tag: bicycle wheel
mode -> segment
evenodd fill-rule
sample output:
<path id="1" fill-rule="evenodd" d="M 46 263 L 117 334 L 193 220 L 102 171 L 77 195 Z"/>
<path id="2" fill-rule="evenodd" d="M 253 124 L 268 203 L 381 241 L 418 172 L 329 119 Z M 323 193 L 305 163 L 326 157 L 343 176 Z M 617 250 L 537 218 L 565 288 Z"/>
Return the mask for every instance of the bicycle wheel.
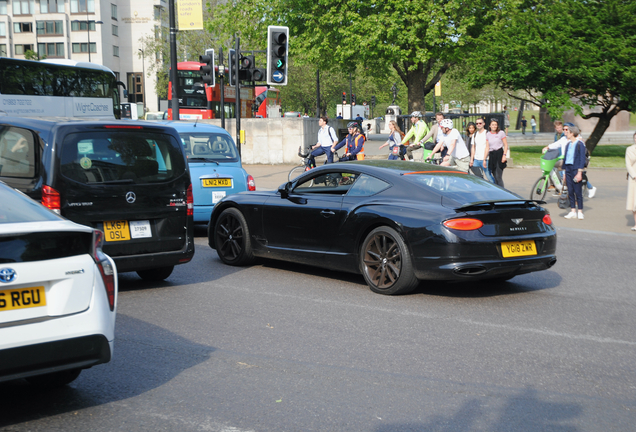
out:
<path id="1" fill-rule="evenodd" d="M 530 200 L 536 200 L 540 201 L 544 199 L 549 185 L 549 176 L 541 176 L 535 183 L 532 189 L 530 196 Z"/>
<path id="2" fill-rule="evenodd" d="M 289 173 L 288 177 L 288 181 L 292 181 L 293 180 L 302 174 L 306 171 L 306 167 L 304 165 L 300 165 L 293 168 L 292 169 Z"/>

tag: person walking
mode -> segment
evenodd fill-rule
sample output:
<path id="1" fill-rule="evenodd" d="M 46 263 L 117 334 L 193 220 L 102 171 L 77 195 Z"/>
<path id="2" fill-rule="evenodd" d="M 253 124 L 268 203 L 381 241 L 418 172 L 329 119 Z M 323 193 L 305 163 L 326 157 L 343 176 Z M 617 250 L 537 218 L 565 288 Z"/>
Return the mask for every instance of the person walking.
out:
<path id="1" fill-rule="evenodd" d="M 438 135 L 439 141 L 431 153 L 426 159 L 428 162 L 433 156 L 433 155 L 443 147 L 447 147 L 447 153 L 450 157 L 439 165 L 444 166 L 456 166 L 460 171 L 468 172 L 470 160 L 470 155 L 465 142 L 457 129 L 453 128 L 453 121 L 450 119 L 445 119 L 440 122 L 440 128 L 443 135 Z"/>
<path id="2" fill-rule="evenodd" d="M 581 220 L 584 219 L 583 210 L 583 204 L 582 183 L 585 160 L 586 149 L 584 143 L 579 139 L 580 129 L 576 126 L 572 125 L 570 126 L 564 126 L 564 133 L 569 142 L 566 146 L 565 152 L 564 165 L 566 176 L 566 181 L 571 211 L 564 218 L 571 219 L 577 218 Z"/>
<path id="3" fill-rule="evenodd" d="M 476 126 L 474 122 L 469 122 L 466 126 L 466 145 L 468 149 L 470 154 L 472 155 L 472 147 L 474 135 L 476 131 Z"/>
<path id="4" fill-rule="evenodd" d="M 506 136 L 508 135 L 508 131 L 510 126 L 510 116 L 506 106 L 504 104 L 503 108 L 504 120 L 504 129 Z"/>
<path id="5" fill-rule="evenodd" d="M 315 168 L 315 157 L 325 154 L 327 155 L 327 163 L 333 163 L 333 153 L 331 150 L 332 145 L 338 144 L 337 135 L 333 127 L 328 126 L 328 118 L 325 116 L 321 116 L 318 121 L 320 127 L 318 133 L 318 143 L 312 147 L 312 151 L 309 157 L 311 166 Z"/>
<path id="6" fill-rule="evenodd" d="M 388 160 L 400 160 L 400 150 L 402 138 L 403 134 L 404 135 L 395 121 L 391 120 L 389 124 L 390 133 L 389 138 L 386 142 L 379 147 L 379 150 L 389 145 L 389 155 Z"/>
<path id="7" fill-rule="evenodd" d="M 477 129 L 474 134 L 472 141 L 471 140 L 472 146 L 470 166 L 480 168 L 484 174 L 485 178 L 495 184 L 495 181 L 487 165 L 487 160 L 484 159 L 486 153 L 485 149 L 486 149 L 487 142 L 486 138 L 487 132 L 485 128 L 485 120 L 482 118 L 478 118 L 475 123 Z"/>
<path id="8" fill-rule="evenodd" d="M 626 210 L 632 211 L 634 219 L 634 226 L 630 228 L 632 231 L 636 231 L 636 132 L 633 136 L 635 144 L 633 144 L 627 148 L 625 156 L 626 166 L 628 172 L 627 177 L 628 182 L 627 201 Z"/>
<path id="9" fill-rule="evenodd" d="M 535 116 L 533 114 L 530 121 L 531 123 L 532 131 L 533 135 L 536 134 L 536 125 L 537 125 Z"/>
<path id="10" fill-rule="evenodd" d="M 413 125 L 409 131 L 404 137 L 401 142 L 402 145 L 407 145 L 407 144 L 413 136 L 415 142 L 407 147 L 407 156 L 410 161 L 413 161 L 413 151 L 418 149 L 422 147 L 421 143 L 422 139 L 429 131 L 429 129 L 424 120 L 422 120 L 423 114 L 419 111 L 415 111 L 411 113 L 411 121 Z"/>
<path id="11" fill-rule="evenodd" d="M 525 116 L 522 116 L 521 124 L 522 130 L 522 134 L 525 135 L 525 133 L 527 125 L 527 119 L 526 121 Z"/>
<path id="12" fill-rule="evenodd" d="M 498 121 L 495 119 L 491 119 L 486 137 L 487 142 L 484 153 L 484 160 L 488 159 L 488 168 L 494 180 L 494 183 L 504 188 L 503 175 L 503 171 L 507 165 L 507 160 L 506 156 L 508 151 L 508 147 L 507 138 L 504 132 L 500 128 Z"/>

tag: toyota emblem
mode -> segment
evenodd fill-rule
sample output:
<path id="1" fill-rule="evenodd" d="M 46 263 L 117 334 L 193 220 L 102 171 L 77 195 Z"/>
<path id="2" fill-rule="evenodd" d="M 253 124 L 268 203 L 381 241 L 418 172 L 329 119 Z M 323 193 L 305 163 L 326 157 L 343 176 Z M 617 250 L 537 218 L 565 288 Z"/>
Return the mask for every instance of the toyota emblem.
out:
<path id="1" fill-rule="evenodd" d="M 135 193 L 131 191 L 126 194 L 126 201 L 130 204 L 134 203 L 136 201 L 136 197 Z"/>
<path id="2" fill-rule="evenodd" d="M 17 275 L 16 271 L 10 268 L 3 268 L 1 269 L 0 270 L 0 282 L 7 283 L 13 282 L 16 278 Z"/>

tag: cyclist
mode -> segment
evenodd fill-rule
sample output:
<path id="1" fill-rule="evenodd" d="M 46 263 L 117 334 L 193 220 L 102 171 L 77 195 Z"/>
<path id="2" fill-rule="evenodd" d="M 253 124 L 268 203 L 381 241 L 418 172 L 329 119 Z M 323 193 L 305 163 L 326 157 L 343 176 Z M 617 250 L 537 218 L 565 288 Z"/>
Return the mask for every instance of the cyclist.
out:
<path id="1" fill-rule="evenodd" d="M 325 154 L 327 155 L 327 163 L 333 163 L 333 153 L 330 148 L 337 143 L 337 136 L 334 128 L 328 125 L 328 118 L 322 115 L 319 119 L 319 124 L 320 128 L 318 132 L 318 143 L 312 147 L 312 151 L 309 157 L 311 166 L 315 168 L 315 157 Z"/>
<path id="2" fill-rule="evenodd" d="M 341 161 L 360 160 L 364 160 L 364 147 L 365 137 L 359 124 L 355 121 L 347 124 L 347 126 L 349 133 L 340 143 L 335 144 L 331 147 L 331 151 L 334 152 L 346 145 L 346 151 L 344 156 L 340 158 Z"/>
<path id="3" fill-rule="evenodd" d="M 470 154 L 465 143 L 458 130 L 453 128 L 453 121 L 450 119 L 445 119 L 440 122 L 439 126 L 443 135 L 438 135 L 439 141 L 426 160 L 428 162 L 437 151 L 441 150 L 442 147 L 446 147 L 450 156 L 449 160 L 446 160 L 440 165 L 445 166 L 455 166 L 462 171 L 467 172 L 469 168 L 470 158 Z"/>
<path id="4" fill-rule="evenodd" d="M 411 121 L 413 125 L 409 131 L 404 137 L 401 142 L 401 145 L 406 145 L 413 136 L 415 142 L 407 147 L 407 156 L 410 161 L 414 161 L 412 152 L 422 147 L 421 141 L 424 136 L 428 134 L 429 129 L 425 122 L 421 119 L 423 114 L 419 111 L 415 111 L 411 113 Z"/>

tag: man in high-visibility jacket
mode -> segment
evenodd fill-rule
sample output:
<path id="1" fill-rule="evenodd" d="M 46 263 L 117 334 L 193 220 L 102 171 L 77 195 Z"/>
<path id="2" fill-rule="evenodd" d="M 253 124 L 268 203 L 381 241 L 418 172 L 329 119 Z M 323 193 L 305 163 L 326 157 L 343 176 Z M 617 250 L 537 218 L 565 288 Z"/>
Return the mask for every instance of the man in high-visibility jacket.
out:
<path id="1" fill-rule="evenodd" d="M 341 161 L 362 160 L 364 159 L 364 147 L 365 137 L 361 130 L 361 126 L 356 122 L 350 122 L 347 126 L 349 133 L 341 142 L 332 146 L 332 151 L 335 151 L 346 145 L 346 152 L 344 156 L 340 158 Z"/>
<path id="2" fill-rule="evenodd" d="M 428 134 L 429 129 L 426 123 L 422 118 L 422 113 L 419 111 L 415 111 L 411 113 L 411 121 L 413 125 L 409 131 L 404 137 L 401 143 L 402 145 L 406 145 L 413 136 L 415 142 L 407 147 L 407 156 L 410 161 L 413 161 L 413 156 L 412 152 L 422 147 L 421 141 L 424 136 Z"/>

